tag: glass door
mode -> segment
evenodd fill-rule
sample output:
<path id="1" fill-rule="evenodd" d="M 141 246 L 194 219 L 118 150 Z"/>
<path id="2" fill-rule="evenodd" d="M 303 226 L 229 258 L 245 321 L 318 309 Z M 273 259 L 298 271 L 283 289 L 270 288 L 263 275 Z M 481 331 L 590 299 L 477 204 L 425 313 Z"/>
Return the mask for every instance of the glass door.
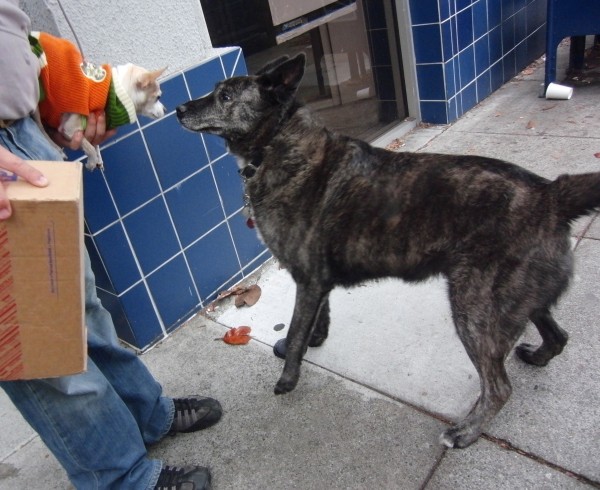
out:
<path id="1" fill-rule="evenodd" d="M 367 140 L 371 140 L 407 116 L 402 74 L 398 72 L 402 64 L 399 58 L 399 44 L 395 25 L 392 0 L 384 7 L 384 2 L 364 0 L 325 1 L 321 0 L 221 0 L 217 1 L 201 0 L 214 47 L 237 45 L 242 47 L 250 74 L 269 61 L 285 54 L 292 56 L 300 52 L 306 53 L 307 59 L 306 71 L 298 96 L 312 108 L 329 128 L 344 134 Z"/>

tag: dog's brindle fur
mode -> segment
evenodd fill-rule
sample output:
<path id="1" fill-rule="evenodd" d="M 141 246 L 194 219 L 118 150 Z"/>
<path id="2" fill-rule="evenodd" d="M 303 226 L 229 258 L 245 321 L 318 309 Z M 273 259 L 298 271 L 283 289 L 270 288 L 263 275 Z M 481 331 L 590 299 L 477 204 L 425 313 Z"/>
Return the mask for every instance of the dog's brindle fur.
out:
<path id="1" fill-rule="evenodd" d="M 553 320 L 550 310 L 567 287 L 574 266 L 569 237 L 570 222 L 600 206 L 600 173 L 562 176 L 552 182 L 515 165 L 491 158 L 387 151 L 329 131 L 294 97 L 304 71 L 304 54 L 291 59 L 284 57 L 264 67 L 257 75 L 236 77 L 218 83 L 213 93 L 176 108 L 181 125 L 191 130 L 213 133 L 224 138 L 247 176 L 245 188 L 250 200 L 253 217 L 267 246 L 297 283 L 296 303 L 288 334 L 285 366 L 274 392 L 281 395 L 296 388 L 301 360 L 308 346 L 320 346 L 327 337 L 329 322 L 328 294 L 336 285 L 351 286 L 364 281 L 391 276 L 414 282 L 441 274 L 447 278 L 452 317 L 459 336 L 480 377 L 481 395 L 465 419 L 443 433 L 440 441 L 451 447 L 465 447 L 475 441 L 512 392 L 503 362 L 531 319 L 543 339 L 540 347 L 524 344 L 517 346 L 517 355 L 527 363 L 543 366 L 563 350 L 568 336 Z"/>

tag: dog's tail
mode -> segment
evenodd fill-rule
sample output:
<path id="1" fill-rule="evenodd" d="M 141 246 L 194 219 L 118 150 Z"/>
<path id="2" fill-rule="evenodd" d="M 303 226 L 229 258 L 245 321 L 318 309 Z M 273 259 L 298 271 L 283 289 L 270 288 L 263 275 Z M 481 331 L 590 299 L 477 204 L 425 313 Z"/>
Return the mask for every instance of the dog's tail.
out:
<path id="1" fill-rule="evenodd" d="M 571 222 L 583 215 L 587 215 L 600 208 L 600 172 L 592 173 L 569 175 L 561 175 L 554 181 L 550 183 L 549 190 L 557 205 L 557 210 L 559 217 L 568 222 Z"/>

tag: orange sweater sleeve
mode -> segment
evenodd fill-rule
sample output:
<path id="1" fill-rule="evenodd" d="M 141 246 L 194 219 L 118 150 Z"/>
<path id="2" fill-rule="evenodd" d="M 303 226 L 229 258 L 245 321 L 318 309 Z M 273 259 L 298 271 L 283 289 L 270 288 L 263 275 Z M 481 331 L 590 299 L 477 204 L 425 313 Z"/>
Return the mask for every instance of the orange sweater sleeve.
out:
<path id="1" fill-rule="evenodd" d="M 113 70 L 107 65 L 98 66 L 94 65 L 84 65 L 82 56 L 74 44 L 65 39 L 55 37 L 46 33 L 40 33 L 39 40 L 46 58 L 46 64 L 42 68 L 40 74 L 40 80 L 43 86 L 45 97 L 39 104 L 41 120 L 55 129 L 59 127 L 62 114 L 67 112 L 80 114 L 86 116 L 95 111 L 103 110 L 106 104 Z"/>

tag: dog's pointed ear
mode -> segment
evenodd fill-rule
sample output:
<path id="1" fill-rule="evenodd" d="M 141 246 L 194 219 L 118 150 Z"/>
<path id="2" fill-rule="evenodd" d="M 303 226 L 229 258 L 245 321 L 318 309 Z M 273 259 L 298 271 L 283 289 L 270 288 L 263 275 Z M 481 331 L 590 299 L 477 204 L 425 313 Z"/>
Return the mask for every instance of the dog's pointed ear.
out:
<path id="1" fill-rule="evenodd" d="M 152 71 L 151 74 L 152 79 L 155 81 L 166 71 L 168 67 L 167 66 L 163 67 L 163 68 Z"/>
<path id="2" fill-rule="evenodd" d="M 163 74 L 167 67 L 149 72 L 145 72 L 140 75 L 136 82 L 139 88 L 144 89 L 150 85 L 156 82 L 157 79 Z"/>
<path id="3" fill-rule="evenodd" d="M 277 66 L 290 59 L 288 55 L 284 55 L 271 61 L 265 65 L 256 72 L 256 75 L 261 75 L 268 72 L 272 70 Z"/>
<path id="4" fill-rule="evenodd" d="M 276 94 L 280 95 L 288 94 L 294 94 L 304 74 L 306 56 L 302 52 L 293 58 L 285 60 L 277 65 L 267 72 L 259 76 L 258 81 L 266 88 L 270 90 L 274 90 Z"/>

